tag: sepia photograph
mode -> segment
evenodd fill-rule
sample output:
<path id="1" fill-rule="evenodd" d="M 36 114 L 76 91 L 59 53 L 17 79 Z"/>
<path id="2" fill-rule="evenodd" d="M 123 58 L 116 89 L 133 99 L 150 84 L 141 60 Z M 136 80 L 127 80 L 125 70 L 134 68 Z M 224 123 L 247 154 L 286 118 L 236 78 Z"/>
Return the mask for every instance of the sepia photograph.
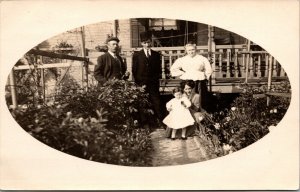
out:
<path id="1" fill-rule="evenodd" d="M 134 14 L 99 16 L 95 17 L 95 8 L 90 11 L 83 11 L 82 15 L 91 14 L 92 20 L 83 19 L 79 16 L 71 16 L 80 21 L 69 26 L 61 22 L 62 27 L 50 35 L 41 27 L 31 34 L 42 34 L 41 38 L 36 38 L 15 55 L 12 63 L 1 63 L 1 68 L 5 65 L 6 73 L 2 73 L 1 85 L 3 92 L 1 119 L 8 118 L 19 135 L 38 147 L 24 146 L 27 152 L 32 152 L 34 161 L 50 162 L 48 168 L 39 174 L 50 174 L 40 179 L 54 177 L 52 171 L 62 169 L 70 160 L 69 169 L 75 169 L 73 173 L 69 171 L 67 175 L 81 173 L 93 178 L 85 185 L 83 181 L 78 185 L 66 179 L 53 188 L 46 184 L 35 185 L 16 176 L 23 170 L 9 168 L 20 154 L 1 153 L 0 158 L 11 181 L 0 182 L 2 189 L 102 189 L 101 185 L 106 189 L 244 189 L 295 189 L 300 186 L 294 182 L 299 176 L 295 163 L 299 162 L 299 154 L 293 153 L 292 163 L 294 171 L 290 182 L 272 185 L 267 179 L 255 186 L 246 185 L 248 176 L 243 175 L 249 171 L 257 180 L 263 177 L 256 169 L 274 165 L 262 163 L 263 155 L 270 155 L 274 149 L 261 148 L 260 153 L 253 148 L 249 159 L 245 151 L 264 142 L 280 145 L 290 138 L 283 135 L 284 141 L 274 140 L 271 136 L 286 127 L 291 127 L 291 134 L 295 136 L 287 146 L 299 144 L 299 131 L 295 129 L 299 120 L 282 123 L 288 114 L 299 114 L 299 107 L 292 108 L 292 98 L 298 100 L 298 88 L 291 79 L 295 79 L 295 73 L 289 73 L 289 63 L 265 47 L 264 43 L 252 38 L 240 30 L 248 20 L 244 19 L 235 29 L 227 28 L 221 24 L 182 16 L 173 12 L 167 14 L 149 13 L 144 15 Z M 97 169 L 103 170 L 101 178 L 121 172 L 133 170 L 131 177 L 115 186 L 96 182 L 98 174 Z M 197 176 L 208 179 L 218 173 L 218 178 L 236 178 L 237 182 L 223 184 L 217 180 L 220 185 L 193 183 L 198 180 Z M 26 7 L 30 16 L 30 2 L 38 13 L 37 9 L 45 10 L 47 3 L 57 9 L 57 5 L 44 1 L 25 1 Z M 74 9 L 95 4 L 106 6 L 111 4 L 95 1 L 76 1 Z M 166 179 L 166 183 L 153 188 L 150 183 L 155 183 L 155 174 L 163 173 L 159 178 L 175 177 L 176 180 Z M 206 1 L 195 2 L 190 0 L 190 4 L 203 5 L 209 17 L 211 7 L 219 1 L 210 4 Z M 141 179 L 134 187 L 127 181 L 145 173 L 149 183 Z M 242 162 L 240 166 L 234 167 L 236 175 L 228 175 L 231 168 L 240 156 Z M 15 5 L 17 11 L 20 7 L 7 1 L 2 1 L 4 10 Z M 271 9 L 277 10 L 283 2 L 273 5 L 274 1 L 268 1 Z M 263 38 L 273 32 L 256 29 Z M 133 1 L 123 3 L 114 1 L 132 9 Z M 15 145 L 3 136 L 4 146 Z M 24 17 L 24 25 L 37 18 Z M 55 165 L 55 159 L 65 159 L 66 163 L 60 162 L 60 166 Z M 231 6 L 244 6 L 236 1 L 230 1 Z M 250 6 L 256 11 L 255 4 L 248 1 L 244 4 Z M 82 163 L 88 165 L 87 169 L 76 167 Z M 46 154 L 49 149 L 49 156 L 38 155 L 37 150 Z M 299 33 L 299 23 L 291 34 Z M 16 46 L 25 42 L 5 42 Z M 191 175 L 194 179 L 186 179 L 180 179 L 185 175 Z M 60 18 L 64 16 L 49 15 L 45 18 Z M 168 171 L 173 174 L 177 171 L 181 176 L 169 176 Z M 5 133 L 5 123 L 1 123 L 1 132 Z M 287 52 L 285 45 L 272 43 L 280 47 Z M 25 162 L 30 162 L 30 154 L 26 154 Z M 13 33 L 22 35 L 22 31 L 7 31 Z M 43 15 L 38 23 L 46 23 Z M 10 17 L 12 24 L 19 17 Z M 232 164 L 222 163 L 225 158 Z M 38 165 L 34 165 L 33 169 L 41 170 Z M 34 178 L 38 176 L 39 171 L 34 171 Z M 298 3 L 291 1 L 287 7 Z M 197 14 L 191 6 L 191 14 Z M 278 175 L 277 181 L 284 179 Z M 20 182 L 12 182 L 17 177 Z M 293 62 L 300 57 L 295 55 Z M 263 6 L 268 3 L 256 3 Z M 294 146 L 297 152 L 300 146 Z M 177 2 L 177 7 L 184 4 Z M 20 138 L 18 145 L 23 145 Z M 1 46 L 1 54 L 5 46 Z M 250 157 L 258 157 L 256 161 Z M 270 41 L 276 41 L 276 36 Z M 94 169 L 96 173 L 89 174 Z M 54 170 L 49 171 L 53 165 Z M 6 26 L 10 27 L 10 21 Z M 29 39 L 33 37 L 23 36 Z"/>

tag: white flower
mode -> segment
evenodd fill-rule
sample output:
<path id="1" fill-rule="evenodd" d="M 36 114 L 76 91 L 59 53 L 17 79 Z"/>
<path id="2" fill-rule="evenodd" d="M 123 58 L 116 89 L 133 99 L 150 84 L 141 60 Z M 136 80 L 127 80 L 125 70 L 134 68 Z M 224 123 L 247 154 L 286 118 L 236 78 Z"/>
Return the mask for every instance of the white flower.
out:
<path id="1" fill-rule="evenodd" d="M 23 105 L 18 105 L 19 107 L 23 109 L 27 109 L 29 107 L 25 104 Z"/>
<path id="2" fill-rule="evenodd" d="M 43 107 L 41 105 L 37 105 L 37 109 L 41 109 Z"/>
<path id="3" fill-rule="evenodd" d="M 268 127 L 269 131 L 270 132 L 274 130 L 275 128 L 276 127 L 272 125 Z"/>
<path id="4" fill-rule="evenodd" d="M 72 112 L 70 111 L 65 114 L 69 117 L 72 115 Z"/>
<path id="5" fill-rule="evenodd" d="M 233 147 L 228 144 L 224 144 L 223 146 L 223 150 L 226 151 L 232 150 L 230 149 Z"/>
<path id="6" fill-rule="evenodd" d="M 80 123 L 82 123 L 84 119 L 81 117 L 78 119 L 79 124 Z"/>
<path id="7" fill-rule="evenodd" d="M 200 122 L 205 118 L 203 116 L 199 116 L 199 120 Z"/>
<path id="8" fill-rule="evenodd" d="M 46 104 L 49 106 L 51 106 L 55 104 L 53 103 L 55 102 L 51 101 Z"/>
<path id="9" fill-rule="evenodd" d="M 231 107 L 231 110 L 234 111 L 236 110 L 236 107 Z"/>
<path id="10" fill-rule="evenodd" d="M 61 108 L 61 105 L 57 105 L 56 107 L 57 109 Z"/>
<path id="11" fill-rule="evenodd" d="M 92 119 L 91 117 L 90 121 L 93 123 L 97 123 L 99 121 L 97 119 L 93 117 Z"/>
<path id="12" fill-rule="evenodd" d="M 215 129 L 219 130 L 220 129 L 220 125 L 221 124 L 217 123 L 214 125 Z"/>
<path id="13" fill-rule="evenodd" d="M 134 124 L 135 126 L 139 123 L 138 122 L 137 120 L 134 120 Z"/>
<path id="14" fill-rule="evenodd" d="M 227 117 L 225 118 L 228 123 L 231 119 L 230 117 L 229 117 Z"/>
<path id="15" fill-rule="evenodd" d="M 270 110 L 271 115 L 273 112 L 273 110 Z"/>
<path id="16" fill-rule="evenodd" d="M 272 111 L 275 113 L 277 113 L 278 112 L 276 108 Z"/>
<path id="17" fill-rule="evenodd" d="M 36 118 L 35 123 L 38 123 L 40 121 L 37 119 Z"/>

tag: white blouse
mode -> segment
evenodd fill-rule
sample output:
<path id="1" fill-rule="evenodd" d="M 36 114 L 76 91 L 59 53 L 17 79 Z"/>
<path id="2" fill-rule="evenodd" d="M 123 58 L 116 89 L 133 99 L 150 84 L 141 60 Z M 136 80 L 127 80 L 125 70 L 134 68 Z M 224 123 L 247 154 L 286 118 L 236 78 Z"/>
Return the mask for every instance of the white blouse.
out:
<path id="1" fill-rule="evenodd" d="M 198 80 L 202 80 L 209 79 L 209 78 L 212 73 L 212 69 L 210 64 L 207 58 L 206 58 L 201 55 L 195 55 L 193 58 L 188 55 L 185 56 L 177 59 L 171 67 L 170 69 L 172 77 L 173 76 L 180 76 L 180 79 L 187 80 L 194 80 L 194 81 Z"/>

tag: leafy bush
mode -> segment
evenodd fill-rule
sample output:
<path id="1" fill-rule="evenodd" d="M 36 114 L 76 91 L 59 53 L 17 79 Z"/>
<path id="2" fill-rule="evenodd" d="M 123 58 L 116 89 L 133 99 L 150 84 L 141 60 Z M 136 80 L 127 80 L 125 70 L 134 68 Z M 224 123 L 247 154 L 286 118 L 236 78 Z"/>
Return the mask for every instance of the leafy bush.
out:
<path id="1" fill-rule="evenodd" d="M 266 97 L 254 97 L 254 94 L 266 92 L 265 86 L 258 87 L 254 87 L 247 85 L 242 86 L 243 91 L 232 103 L 230 107 L 216 112 L 212 114 L 204 113 L 202 122 L 201 122 L 203 131 L 200 134 L 204 135 L 208 141 L 212 143 L 215 148 L 215 152 L 220 156 L 231 152 L 239 150 L 255 142 L 260 139 L 269 132 L 269 126 L 276 126 L 281 120 L 285 114 L 290 103 L 290 98 L 279 97 L 271 96 L 269 105 L 268 106 Z M 285 92 L 289 91 L 289 86 L 285 82 L 275 85 L 274 90 L 281 90 L 281 92 Z"/>
<path id="2" fill-rule="evenodd" d="M 136 118 L 139 107 L 146 107 L 138 113 L 146 112 L 151 116 L 147 95 L 142 89 L 129 82 L 123 81 L 114 80 L 107 82 L 106 87 L 92 88 L 87 92 L 82 93 L 74 91 L 72 94 L 61 97 L 58 100 L 46 105 L 29 106 L 28 108 L 19 108 L 12 111 L 13 116 L 20 125 L 22 127 L 35 138 L 48 145 L 58 150 L 78 157 L 100 162 L 112 164 L 136 166 L 147 166 L 151 165 L 151 157 L 149 156 L 152 149 L 150 137 L 150 130 L 146 129 L 141 129 Z"/>

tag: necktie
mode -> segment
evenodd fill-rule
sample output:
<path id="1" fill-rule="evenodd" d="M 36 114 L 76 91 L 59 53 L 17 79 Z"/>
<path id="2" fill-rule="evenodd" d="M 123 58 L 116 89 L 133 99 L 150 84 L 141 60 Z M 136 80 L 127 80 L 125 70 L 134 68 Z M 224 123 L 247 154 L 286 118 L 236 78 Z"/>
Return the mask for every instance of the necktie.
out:
<path id="1" fill-rule="evenodd" d="M 146 50 L 146 56 L 148 59 L 150 55 L 149 51 L 151 50 Z"/>
<path id="2" fill-rule="evenodd" d="M 115 55 L 114 54 L 114 58 L 118 65 L 119 65 L 120 69 L 122 69 L 121 63 L 117 56 Z"/>

